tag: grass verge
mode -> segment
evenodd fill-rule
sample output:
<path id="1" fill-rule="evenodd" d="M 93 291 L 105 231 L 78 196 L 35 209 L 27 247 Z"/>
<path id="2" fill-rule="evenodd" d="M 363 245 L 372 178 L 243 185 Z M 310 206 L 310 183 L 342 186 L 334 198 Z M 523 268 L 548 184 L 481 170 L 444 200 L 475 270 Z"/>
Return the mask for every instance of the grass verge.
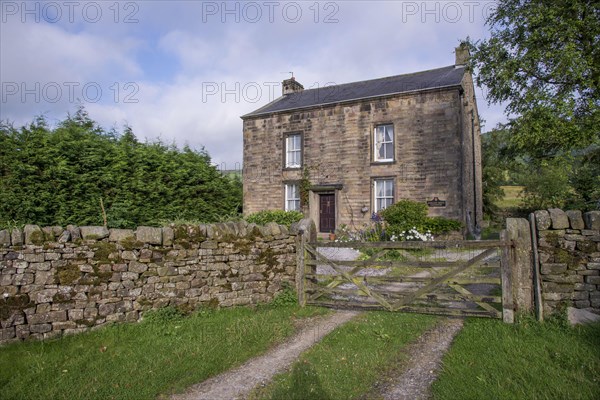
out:
<path id="1" fill-rule="evenodd" d="M 152 399 L 162 393 L 174 392 L 235 366 L 260 353 L 294 333 L 294 319 L 326 313 L 324 309 L 289 307 L 237 308 L 197 312 L 188 317 L 182 317 L 168 308 L 149 316 L 141 323 L 115 325 L 91 332 L 51 341 L 18 343 L 0 348 L 0 384 L 3 399 Z"/>
<path id="2" fill-rule="evenodd" d="M 346 400 L 366 395 L 394 361 L 402 361 L 402 349 L 427 329 L 434 325 L 437 318 L 430 316 L 372 311 L 361 315 L 335 330 L 301 356 L 290 371 L 276 376 L 271 384 L 254 392 L 249 399 L 287 399 L 291 400 L 324 399 L 332 400 L 339 399 Z"/>
<path id="3" fill-rule="evenodd" d="M 600 324 L 589 326 L 572 328 L 555 321 L 538 322 L 526 316 L 513 326 L 496 320 L 468 319 L 443 360 L 443 371 L 432 387 L 434 399 L 597 399 L 600 392 Z"/>

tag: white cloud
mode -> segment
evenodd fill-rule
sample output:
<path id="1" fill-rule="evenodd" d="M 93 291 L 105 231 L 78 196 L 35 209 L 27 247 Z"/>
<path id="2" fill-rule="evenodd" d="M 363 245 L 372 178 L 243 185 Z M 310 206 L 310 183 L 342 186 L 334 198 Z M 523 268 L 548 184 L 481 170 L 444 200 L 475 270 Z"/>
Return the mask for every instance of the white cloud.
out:
<path id="1" fill-rule="evenodd" d="M 293 71 L 298 80 L 307 88 L 332 82 L 343 83 L 445 66 L 454 63 L 453 49 L 465 36 L 480 37 L 486 34 L 482 20 L 449 22 L 442 17 L 439 23 L 418 14 L 407 15 L 406 2 L 338 2 L 337 23 L 325 24 L 322 19 L 334 9 L 325 9 L 326 2 L 319 3 L 318 23 L 314 22 L 313 2 L 300 2 L 304 17 L 297 23 L 286 22 L 280 11 L 276 12 L 274 23 L 269 22 L 266 13 L 258 23 L 234 22 L 230 15 L 227 23 L 221 23 L 221 16 L 216 14 L 203 23 L 202 2 L 141 2 L 136 24 L 81 24 L 73 27 L 41 23 L 37 24 L 12 22 L 1 25 L 1 82 L 100 82 L 104 90 L 101 102 L 85 104 L 92 117 L 107 128 L 129 124 L 139 137 L 188 144 L 196 148 L 205 146 L 215 162 L 233 165 L 242 159 L 242 122 L 239 117 L 273 100 L 271 84 L 289 78 L 288 71 Z M 48 112 L 49 118 L 64 118 L 66 112 L 75 110 L 76 101 L 43 102 L 21 101 L 19 95 L 1 104 L 0 116 L 23 124 L 40 112 Z M 478 98 L 479 109 L 488 129 L 504 120 L 499 107 L 488 109 L 484 99 Z M 244 86 L 261 88 L 261 96 L 255 103 L 244 99 Z M 138 90 L 133 97 L 138 103 L 125 102 L 124 95 L 131 94 L 123 85 L 132 81 Z M 118 82 L 119 94 L 116 100 L 110 86 Z M 208 96 L 206 90 L 216 88 L 217 92 Z M 153 56 L 151 69 L 148 53 Z M 277 86 L 275 96 L 281 92 Z"/>
<path id="2" fill-rule="evenodd" d="M 129 38 L 114 40 L 84 32 L 70 33 L 62 29 L 57 25 L 41 23 L 37 24 L 26 24 L 15 22 L 2 25 L 2 80 L 27 81 L 79 81 L 103 78 L 115 72 L 123 75 L 134 76 L 143 72 L 132 54 L 138 44 L 136 40 Z"/>
<path id="3" fill-rule="evenodd" d="M 14 21 L 3 24 L 1 28 L 1 43 L 0 72 L 3 93 L 1 101 L 0 118 L 12 120 L 19 124 L 27 122 L 35 115 L 47 113 L 51 119 L 72 110 L 77 103 L 87 99 L 100 102 L 113 100 L 115 96 L 115 82 L 119 82 L 119 86 L 140 76 L 143 71 L 133 55 L 138 41 L 131 38 L 116 40 L 83 32 L 74 33 L 66 31 L 59 26 L 44 23 L 27 24 Z"/>

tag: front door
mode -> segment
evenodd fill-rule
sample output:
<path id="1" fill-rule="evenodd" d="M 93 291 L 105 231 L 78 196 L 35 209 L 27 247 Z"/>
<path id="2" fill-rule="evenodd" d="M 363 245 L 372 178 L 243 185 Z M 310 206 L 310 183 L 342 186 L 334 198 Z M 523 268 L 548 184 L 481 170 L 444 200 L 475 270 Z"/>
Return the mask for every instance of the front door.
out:
<path id="1" fill-rule="evenodd" d="M 319 210 L 320 214 L 319 223 L 319 232 L 335 232 L 335 194 L 319 194 L 320 200 Z"/>

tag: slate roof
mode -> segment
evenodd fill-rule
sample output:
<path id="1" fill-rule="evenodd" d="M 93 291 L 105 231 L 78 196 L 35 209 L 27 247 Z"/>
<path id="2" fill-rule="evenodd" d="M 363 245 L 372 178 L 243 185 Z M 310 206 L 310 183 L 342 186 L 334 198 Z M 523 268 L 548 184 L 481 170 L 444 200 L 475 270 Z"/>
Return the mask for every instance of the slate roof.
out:
<path id="1" fill-rule="evenodd" d="M 350 83 L 305 90 L 281 96 L 270 103 L 240 118 L 244 118 L 279 112 L 350 101 L 416 91 L 456 86 L 460 85 L 465 71 L 465 67 L 452 65 L 446 67 L 425 71 Z"/>

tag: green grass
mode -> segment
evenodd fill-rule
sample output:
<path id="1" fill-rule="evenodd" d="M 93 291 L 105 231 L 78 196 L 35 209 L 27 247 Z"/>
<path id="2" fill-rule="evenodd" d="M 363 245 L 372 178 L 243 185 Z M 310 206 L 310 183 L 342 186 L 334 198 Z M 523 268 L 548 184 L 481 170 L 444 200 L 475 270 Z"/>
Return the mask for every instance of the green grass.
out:
<path id="1" fill-rule="evenodd" d="M 274 344 L 294 333 L 294 319 L 324 313 L 322 309 L 308 307 L 304 309 L 293 307 L 283 307 L 234 308 L 215 311 L 201 311 L 184 318 L 168 312 L 160 312 L 140 323 L 114 325 L 91 332 L 52 341 L 17 343 L 0 348 L 0 383 L 2 399 L 154 399 L 157 395 L 181 390 L 208 377 L 240 364 L 249 358 L 265 351 Z"/>
<path id="2" fill-rule="evenodd" d="M 385 275 L 387 277 L 402 278 L 417 274 L 424 271 L 429 271 L 432 269 L 427 269 L 416 267 L 393 267 L 389 273 Z"/>
<path id="3" fill-rule="evenodd" d="M 302 355 L 289 372 L 276 376 L 271 384 L 254 392 L 250 399 L 268 399 L 305 400 L 310 399 L 345 400 L 367 395 L 372 391 L 374 383 L 389 372 L 390 367 L 397 368 L 397 364 L 403 361 L 402 349 L 435 323 L 436 317 L 420 315 L 370 311 L 363 314 L 337 329 Z"/>
<path id="4" fill-rule="evenodd" d="M 411 260 L 401 253 L 406 251 L 406 254 L 411 255 L 418 259 L 425 259 L 435 253 L 435 250 L 430 248 L 422 248 L 418 249 L 401 249 L 403 250 L 390 249 L 386 251 L 374 260 L 379 261 L 391 261 L 408 262 Z M 360 254 L 356 260 L 361 261 L 367 260 L 382 250 L 377 248 L 359 248 Z"/>
<path id="5" fill-rule="evenodd" d="M 468 319 L 462 331 L 457 337 L 449 352 L 444 356 L 443 371 L 433 386 L 434 399 L 598 399 L 600 395 L 600 324 L 584 327 L 571 328 L 559 323 L 550 321 L 539 323 L 529 318 L 522 318 L 518 324 L 510 325 L 496 320 Z"/>
<path id="6" fill-rule="evenodd" d="M 500 186 L 504 190 L 505 196 L 496 202 L 496 205 L 502 209 L 513 208 L 520 208 L 523 204 L 523 199 L 520 195 L 524 188 L 524 186 Z"/>

